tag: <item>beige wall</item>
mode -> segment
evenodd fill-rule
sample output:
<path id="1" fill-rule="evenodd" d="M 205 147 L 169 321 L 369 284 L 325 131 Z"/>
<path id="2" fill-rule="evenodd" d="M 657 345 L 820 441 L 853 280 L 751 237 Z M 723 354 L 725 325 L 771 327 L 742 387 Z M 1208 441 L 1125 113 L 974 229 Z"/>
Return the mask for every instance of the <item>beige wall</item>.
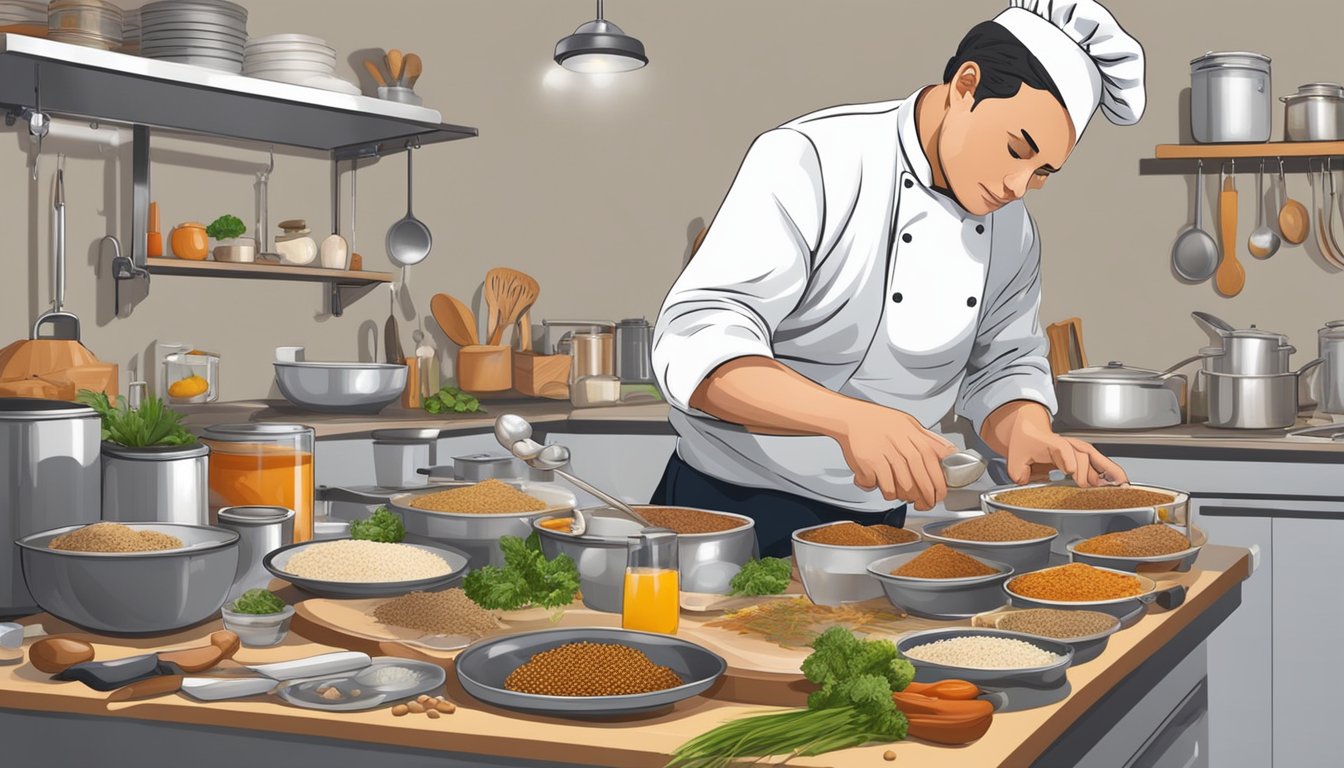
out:
<path id="1" fill-rule="evenodd" d="M 345 0 L 249 0 L 252 34 L 299 31 L 323 36 L 344 56 L 363 47 L 395 47 L 423 54 L 426 70 L 417 90 L 450 121 L 480 127 L 480 138 L 429 148 L 417 154 L 417 213 L 435 233 L 430 260 L 412 270 L 409 298 L 399 309 L 404 346 L 424 322 L 429 295 L 442 291 L 468 298 L 476 294 L 486 268 L 516 266 L 536 276 L 543 287 L 535 318 L 652 316 L 681 264 L 697 219 L 712 215 L 753 136 L 796 115 L 833 104 L 901 97 L 937 77 L 963 32 L 1004 5 L 993 0 L 934 3 L 885 0 L 612 0 L 607 15 L 647 44 L 652 65 L 599 86 L 556 68 L 550 57 L 555 42 L 592 14 L 588 0 L 393 1 L 373 5 Z M 1341 80 L 1336 37 L 1344 14 L 1337 0 L 1293 0 L 1268 13 L 1263 1 L 1112 1 L 1111 7 L 1148 50 L 1149 111 L 1137 128 L 1118 129 L 1096 120 L 1066 169 L 1028 201 L 1045 239 L 1045 321 L 1076 314 L 1084 319 L 1090 358 L 1161 367 L 1194 350 L 1204 338 L 1187 317 L 1191 308 L 1212 311 L 1241 326 L 1252 323 L 1289 333 L 1308 359 L 1319 323 L 1344 314 L 1338 299 L 1344 281 L 1308 248 L 1286 247 L 1266 263 L 1250 259 L 1243 243 L 1253 224 L 1254 175 L 1238 176 L 1242 204 L 1237 249 L 1247 266 L 1247 289 L 1236 299 L 1218 298 L 1210 284 L 1183 286 L 1169 271 L 1170 243 L 1191 218 L 1190 183 L 1179 177 L 1139 177 L 1137 159 L 1178 136 L 1178 99 L 1188 82 L 1188 60 L 1210 49 L 1255 49 L 1273 57 L 1276 95 L 1315 80 Z M 326 316 L 319 285 L 159 276 L 127 317 L 113 319 L 107 260 L 94 267 L 93 241 L 121 227 L 127 165 L 84 152 L 67 162 L 70 258 L 68 307 L 84 318 L 84 341 L 104 360 L 142 365 L 153 340 L 182 340 L 223 353 L 225 399 L 270 393 L 270 362 L 275 344 L 305 344 L 312 359 L 353 359 L 370 352 L 360 336 L 380 336 L 389 303 L 386 291 L 364 296 L 340 318 Z M 6 280 L 0 286 L 2 336 L 18 338 L 47 303 L 47 234 L 53 158 L 44 156 L 40 182 L 27 181 L 21 131 L 0 128 L 0 207 Z M 165 224 L 233 212 L 253 220 L 255 174 L 266 155 L 251 149 L 172 139 L 154 142 L 153 196 L 162 203 Z M 360 169 L 357 244 L 370 268 L 387 268 L 382 234 L 404 211 L 404 162 L 397 156 Z M 329 166 L 322 159 L 281 154 L 271 184 L 271 221 L 303 215 L 319 231 L 329 228 Z M 1288 181 L 1294 197 L 1310 200 L 1303 176 Z"/>

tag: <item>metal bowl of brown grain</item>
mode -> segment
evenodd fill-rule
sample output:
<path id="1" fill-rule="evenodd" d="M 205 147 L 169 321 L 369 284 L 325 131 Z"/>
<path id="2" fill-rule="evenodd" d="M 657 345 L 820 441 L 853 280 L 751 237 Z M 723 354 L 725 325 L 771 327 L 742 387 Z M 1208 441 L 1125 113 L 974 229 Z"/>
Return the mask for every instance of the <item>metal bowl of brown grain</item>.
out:
<path id="1" fill-rule="evenodd" d="M 1154 486 L 1135 485 L 1081 488 L 1071 483 L 1037 483 L 1026 485 L 994 489 L 981 495 L 982 509 L 987 513 L 1004 509 L 1026 520 L 1055 528 L 1060 533 L 1051 543 L 1051 553 L 1058 562 L 1067 562 L 1069 557 L 1068 544 L 1102 534 L 1128 530 L 1157 522 L 1185 524 L 1188 519 L 1189 494 L 1181 491 Z"/>
<path id="2" fill-rule="evenodd" d="M 531 498 L 533 502 L 514 509 L 493 507 L 499 511 L 481 511 L 490 507 L 479 505 L 470 506 L 471 511 L 454 511 L 452 504 L 433 504 L 445 491 L 441 488 L 393 495 L 388 502 L 389 511 L 401 516 L 406 528 L 407 541 L 442 542 L 459 548 L 468 554 L 471 568 L 504 564 L 498 541 L 504 535 L 527 538 L 532 532 L 532 520 L 572 509 L 569 499 L 561 492 L 537 484 L 488 480 L 473 486 L 463 486 L 449 491 L 462 491 L 491 484 L 505 484 Z"/>

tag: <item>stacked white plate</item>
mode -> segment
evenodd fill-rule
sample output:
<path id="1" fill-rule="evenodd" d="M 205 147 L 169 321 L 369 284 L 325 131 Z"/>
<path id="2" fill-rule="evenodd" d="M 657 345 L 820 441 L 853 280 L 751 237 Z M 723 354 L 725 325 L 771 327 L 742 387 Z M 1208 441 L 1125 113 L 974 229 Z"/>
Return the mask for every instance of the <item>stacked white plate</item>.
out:
<path id="1" fill-rule="evenodd" d="M 54 0 L 48 7 L 48 38 L 56 41 L 106 50 L 118 49 L 122 43 L 123 12 L 120 8 L 102 0 Z"/>
<path id="2" fill-rule="evenodd" d="M 336 76 L 336 51 L 320 38 L 299 34 L 278 34 L 251 39 L 247 42 L 242 72 L 247 76 L 353 94 L 359 94 L 358 87 Z"/>
<path id="3" fill-rule="evenodd" d="M 247 14 L 246 8 L 224 0 L 160 0 L 141 7 L 140 20 L 141 25 L 140 54 L 145 57 L 195 65 L 235 73 L 241 73 L 247 36 L 246 30 Z"/>
<path id="4" fill-rule="evenodd" d="M 6 31 L 10 28 L 21 28 L 30 33 L 35 33 L 48 28 L 48 3 L 35 0 L 0 0 L 0 31 Z"/>

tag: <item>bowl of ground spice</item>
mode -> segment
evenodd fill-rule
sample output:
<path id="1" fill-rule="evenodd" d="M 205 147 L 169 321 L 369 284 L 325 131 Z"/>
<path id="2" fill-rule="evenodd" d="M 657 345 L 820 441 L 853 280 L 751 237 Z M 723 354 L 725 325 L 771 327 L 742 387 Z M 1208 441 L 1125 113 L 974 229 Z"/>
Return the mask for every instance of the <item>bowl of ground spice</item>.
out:
<path id="1" fill-rule="evenodd" d="M 1208 538 L 1201 529 L 1190 527 L 1187 534 L 1184 529 L 1160 523 L 1156 523 L 1125 531 L 1105 534 L 1067 544 L 1072 561 L 1138 573 L 1177 572 L 1189 572 Z"/>
<path id="2" fill-rule="evenodd" d="M 882 587 L 868 571 L 869 564 L 877 560 L 920 547 L 922 539 L 917 531 L 882 524 L 864 525 L 854 522 L 836 522 L 800 529 L 792 534 L 793 553 L 806 594 L 815 604 L 834 606 L 850 602 L 859 602 L 882 597 Z"/>
<path id="3" fill-rule="evenodd" d="M 619 715 L 656 710 L 704 692 L 726 671 L 726 661 L 705 648 L 670 635 L 611 628 L 590 627 L 545 630 L 483 640 L 462 651 L 455 659 L 455 671 L 464 690 L 481 701 L 505 708 L 569 718 Z"/>
<path id="4" fill-rule="evenodd" d="M 1121 620 L 1115 616 L 1098 611 L 1084 610 L 1067 610 L 1051 608 L 1030 608 L 1018 610 L 1010 609 L 975 616 L 972 621 L 972 626 L 994 628 L 1049 639 L 1068 644 L 1074 649 L 1073 665 L 1078 665 L 1094 659 L 1104 651 L 1110 636 L 1123 627 Z"/>
<path id="5" fill-rule="evenodd" d="M 37 604 L 45 611 L 70 623 L 92 631 L 110 634 L 164 634 L 193 625 L 213 616 L 224 603 L 237 571 L 239 535 L 233 531 L 215 527 L 165 523 L 101 523 L 84 526 L 70 526 L 34 534 L 17 540 L 24 579 Z"/>
<path id="6" fill-rule="evenodd" d="M 1054 528 L 1026 520 L 1007 510 L 997 510 L 969 518 L 926 523 L 921 532 L 926 540 L 944 544 L 963 553 L 1007 564 L 1020 572 L 1034 570 L 1049 564 L 1051 544 L 1059 534 Z"/>
<path id="7" fill-rule="evenodd" d="M 1015 572 L 1011 565 L 971 556 L 940 543 L 936 543 L 920 552 L 900 554 L 875 561 L 868 566 L 868 571 L 879 583 L 891 603 L 913 615 L 937 619 L 953 619 L 966 618 L 1002 605 L 1005 601 L 1001 584 Z"/>
<path id="8" fill-rule="evenodd" d="M 1145 576 L 1108 568 L 1101 568 L 1082 563 L 1072 563 L 1020 575 L 1007 581 L 1003 586 L 1013 606 L 1024 608 L 1051 608 L 1100 611 L 1122 619 L 1160 598 L 1164 607 L 1174 607 L 1185 598 L 1183 588 L 1178 586 L 1158 591 L 1156 582 Z"/>
<path id="9" fill-rule="evenodd" d="M 1017 487 L 996 489 L 981 495 L 982 509 L 987 513 L 1002 510 L 1009 511 L 1021 519 L 1056 529 L 1060 533 L 1051 543 L 1051 551 L 1064 561 L 1068 556 L 1067 543 L 1160 522 L 1184 524 L 1188 519 L 1189 496 L 1184 492 L 1152 486 L 1134 485 L 1081 488 L 1071 483 L 1042 483 Z"/>
<path id="10" fill-rule="evenodd" d="M 535 518 L 571 510 L 571 500 L 554 490 L 528 483 L 490 479 L 474 484 L 445 486 L 439 489 L 398 494 L 389 498 L 388 509 L 402 518 L 409 541 L 444 542 L 468 553 L 472 569 L 487 565 L 503 566 L 503 556 L 498 544 L 499 538 L 506 535 L 526 538 L 532 531 L 531 524 Z"/>

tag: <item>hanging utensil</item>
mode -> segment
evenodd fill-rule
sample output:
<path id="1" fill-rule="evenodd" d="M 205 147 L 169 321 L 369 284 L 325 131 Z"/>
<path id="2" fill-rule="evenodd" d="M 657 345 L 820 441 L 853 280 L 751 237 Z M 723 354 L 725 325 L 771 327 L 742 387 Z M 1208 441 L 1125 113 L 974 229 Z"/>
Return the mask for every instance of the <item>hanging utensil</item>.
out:
<path id="1" fill-rule="evenodd" d="M 1223 254 L 1214 276 L 1216 289 L 1224 296 L 1231 297 L 1238 295 L 1245 286 L 1245 270 L 1238 260 L 1236 253 L 1236 227 L 1238 194 L 1235 188 L 1235 163 L 1233 159 L 1231 175 L 1226 174 L 1220 166 L 1221 189 L 1219 198 L 1220 226 Z"/>
<path id="2" fill-rule="evenodd" d="M 358 158 L 351 160 L 351 204 L 350 235 L 349 244 L 351 269 L 355 268 L 352 264 L 359 263 L 362 267 L 362 257 L 358 252 L 356 246 L 357 211 L 357 178 Z"/>
<path id="3" fill-rule="evenodd" d="M 1344 268 L 1344 249 L 1337 240 L 1334 231 L 1334 213 L 1336 206 L 1336 190 L 1332 164 L 1333 158 L 1328 158 L 1325 163 L 1321 186 L 1322 208 L 1317 210 L 1318 239 L 1323 253 L 1331 262 L 1335 266 Z M 1325 179 L 1328 175 L 1330 189 L 1328 206 L 1326 208 Z"/>
<path id="4" fill-rule="evenodd" d="M 1217 268 L 1219 260 L 1217 243 L 1213 238 L 1202 226 L 1203 194 L 1202 160 L 1197 164 L 1197 173 L 1195 187 L 1195 218 L 1193 227 L 1182 232 L 1174 244 L 1171 255 L 1173 268 L 1181 278 L 1195 282 L 1202 282 L 1212 276 Z"/>
<path id="5" fill-rule="evenodd" d="M 432 249 L 432 236 L 427 226 L 415 217 L 412 210 L 413 194 L 413 183 L 412 150 L 407 148 L 407 212 L 405 217 L 394 223 L 387 233 L 386 246 L 390 260 L 397 266 L 404 267 L 416 264 L 424 260 Z"/>
<path id="6" fill-rule="evenodd" d="M 53 281 L 51 310 L 40 315 L 32 325 L 31 339 L 80 340 L 79 319 L 72 313 L 64 312 L 66 241 L 66 205 L 64 179 L 64 155 L 58 157 L 53 206 Z M 43 326 L 50 328 L 50 334 L 42 335 Z"/>
<path id="7" fill-rule="evenodd" d="M 1302 203 L 1289 197 L 1286 187 L 1283 162 L 1280 157 L 1279 162 L 1279 181 L 1280 191 L 1283 202 L 1278 218 L 1279 228 L 1284 240 L 1293 245 L 1299 245 L 1306 240 L 1310 232 L 1309 222 L 1310 218 L 1308 211 Z"/>
<path id="8" fill-rule="evenodd" d="M 1262 259 L 1268 258 L 1276 253 L 1281 243 L 1280 237 L 1264 223 L 1264 189 L 1263 182 L 1264 162 L 1262 158 L 1257 175 L 1257 193 L 1255 200 L 1257 215 L 1257 225 L 1250 235 L 1248 241 L 1248 249 L 1254 257 Z"/>
<path id="9" fill-rule="evenodd" d="M 384 348 L 387 362 L 393 364 L 404 364 L 405 358 L 399 335 L 399 330 L 395 315 L 396 292 L 397 290 L 395 282 L 390 284 L 390 303 L 389 314 L 384 327 Z"/>
<path id="10" fill-rule="evenodd" d="M 470 346 L 479 344 L 476 319 L 467 305 L 454 297 L 442 293 L 432 296 L 430 304 L 431 313 L 449 339 L 460 346 Z"/>

